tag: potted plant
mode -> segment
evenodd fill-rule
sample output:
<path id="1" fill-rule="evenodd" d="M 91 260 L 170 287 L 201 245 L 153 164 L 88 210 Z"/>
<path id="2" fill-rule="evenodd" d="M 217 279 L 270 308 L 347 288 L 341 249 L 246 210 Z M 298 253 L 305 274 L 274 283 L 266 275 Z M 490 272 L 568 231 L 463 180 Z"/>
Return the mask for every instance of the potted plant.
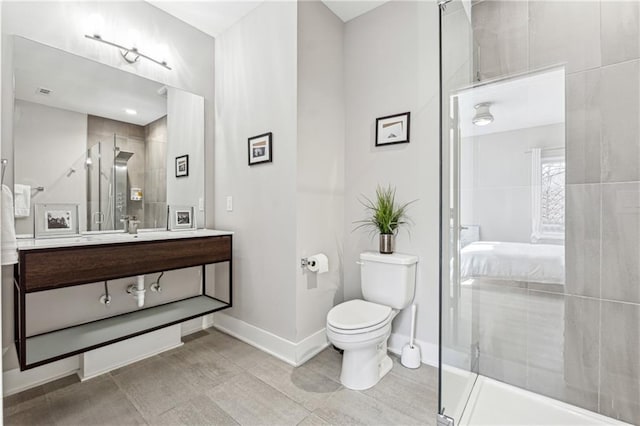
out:
<path id="1" fill-rule="evenodd" d="M 380 236 L 379 252 L 383 254 L 390 254 L 394 252 L 395 240 L 395 236 L 399 227 L 411 223 L 406 213 L 409 205 L 416 200 L 401 204 L 397 203 L 395 199 L 395 194 L 396 190 L 389 185 L 385 188 L 378 185 L 376 189 L 376 195 L 374 200 L 370 199 L 364 196 L 360 201 L 368 213 L 368 218 L 355 222 L 361 224 L 355 228 L 369 228 L 372 234 L 378 232 Z"/>

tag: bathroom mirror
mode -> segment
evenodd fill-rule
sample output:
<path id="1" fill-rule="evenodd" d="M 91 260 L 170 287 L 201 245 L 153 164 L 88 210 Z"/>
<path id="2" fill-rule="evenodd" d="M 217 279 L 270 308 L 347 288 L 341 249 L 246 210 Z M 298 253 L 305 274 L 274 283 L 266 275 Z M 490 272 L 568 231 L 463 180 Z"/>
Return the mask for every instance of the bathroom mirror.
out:
<path id="1" fill-rule="evenodd" d="M 201 227 L 204 214 L 200 208 L 204 203 L 204 98 L 55 48 L 20 37 L 13 37 L 13 64 L 15 91 L 13 130 L 14 154 L 14 183 L 16 187 L 16 205 L 28 198 L 28 208 L 16 211 L 16 233 L 23 236 L 32 236 L 34 227 L 34 205 L 45 203 L 61 203 L 78 206 L 78 222 L 80 232 L 123 230 L 123 216 L 135 216 L 140 228 L 167 228 L 167 205 L 187 205 L 196 208 L 196 224 Z M 176 158 L 189 157 L 187 173 L 175 173 Z"/>

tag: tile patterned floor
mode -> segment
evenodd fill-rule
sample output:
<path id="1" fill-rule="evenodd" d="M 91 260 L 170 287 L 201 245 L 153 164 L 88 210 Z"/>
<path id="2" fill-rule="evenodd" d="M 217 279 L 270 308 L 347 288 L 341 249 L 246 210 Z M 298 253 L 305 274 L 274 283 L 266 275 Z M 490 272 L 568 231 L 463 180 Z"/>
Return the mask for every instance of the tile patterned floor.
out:
<path id="1" fill-rule="evenodd" d="M 186 337 L 182 347 L 122 368 L 83 383 L 72 376 L 5 398 L 4 421 L 5 425 L 209 425 L 333 425 L 359 424 L 382 425 L 434 425 L 437 397 L 437 369 L 423 365 L 419 370 L 405 369 L 395 357 L 392 371 L 373 388 L 362 392 L 345 389 L 339 382 L 341 355 L 332 349 L 326 349 L 302 366 L 295 368 L 257 349 L 223 333 L 211 329 Z"/>

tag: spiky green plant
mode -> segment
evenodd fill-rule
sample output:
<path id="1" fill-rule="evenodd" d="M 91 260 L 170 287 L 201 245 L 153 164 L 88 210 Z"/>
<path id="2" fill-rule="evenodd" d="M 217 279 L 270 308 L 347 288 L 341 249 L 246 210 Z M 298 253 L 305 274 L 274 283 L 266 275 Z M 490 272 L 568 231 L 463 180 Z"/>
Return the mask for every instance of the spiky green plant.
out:
<path id="1" fill-rule="evenodd" d="M 378 185 L 376 189 L 376 198 L 373 200 L 363 195 L 360 201 L 368 213 L 368 218 L 354 222 L 360 224 L 354 229 L 369 228 L 372 234 L 378 232 L 381 234 L 395 234 L 400 226 L 409 224 L 410 220 L 407 215 L 407 209 L 415 200 L 402 204 L 397 203 L 395 199 L 396 190 L 389 185 L 385 188 Z"/>

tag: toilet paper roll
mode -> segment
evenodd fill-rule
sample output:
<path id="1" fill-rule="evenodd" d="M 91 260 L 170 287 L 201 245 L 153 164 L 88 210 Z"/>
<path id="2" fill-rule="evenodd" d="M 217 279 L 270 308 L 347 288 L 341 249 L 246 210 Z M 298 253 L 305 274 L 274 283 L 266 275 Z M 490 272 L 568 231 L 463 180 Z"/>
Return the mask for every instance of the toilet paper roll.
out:
<path id="1" fill-rule="evenodd" d="M 323 273 L 328 272 L 328 257 L 324 254 L 320 253 L 315 255 L 307 257 L 307 266 L 308 270 L 312 272 Z"/>

